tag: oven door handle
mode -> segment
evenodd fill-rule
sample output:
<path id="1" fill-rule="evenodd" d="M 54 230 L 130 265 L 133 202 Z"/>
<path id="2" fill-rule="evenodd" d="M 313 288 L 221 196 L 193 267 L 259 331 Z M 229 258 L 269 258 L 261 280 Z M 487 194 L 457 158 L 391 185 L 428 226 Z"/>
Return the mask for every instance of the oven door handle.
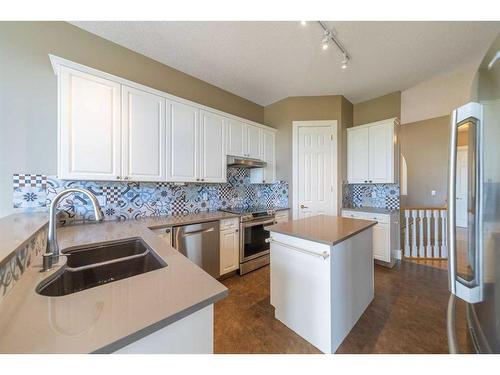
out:
<path id="1" fill-rule="evenodd" d="M 254 221 L 246 222 L 242 223 L 242 227 L 245 228 L 247 228 L 259 225 L 266 224 L 273 224 L 275 223 L 275 219 L 273 218 L 271 219 L 262 220 L 258 221 Z"/>

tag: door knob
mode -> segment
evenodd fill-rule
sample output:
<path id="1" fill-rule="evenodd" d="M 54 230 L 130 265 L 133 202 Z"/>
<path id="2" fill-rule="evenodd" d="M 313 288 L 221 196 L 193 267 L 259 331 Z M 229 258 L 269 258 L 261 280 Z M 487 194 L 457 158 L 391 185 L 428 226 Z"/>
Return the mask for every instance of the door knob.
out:
<path id="1" fill-rule="evenodd" d="M 308 207 L 303 204 L 301 204 L 300 207 L 301 209 L 308 208 Z"/>

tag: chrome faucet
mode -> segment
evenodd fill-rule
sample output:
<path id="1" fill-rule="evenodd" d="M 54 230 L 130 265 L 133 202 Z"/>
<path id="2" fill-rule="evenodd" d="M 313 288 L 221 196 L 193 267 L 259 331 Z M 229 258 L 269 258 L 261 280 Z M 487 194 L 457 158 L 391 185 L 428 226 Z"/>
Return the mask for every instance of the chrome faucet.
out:
<path id="1" fill-rule="evenodd" d="M 56 226 L 57 207 L 61 199 L 65 196 L 72 193 L 79 193 L 87 196 L 90 200 L 93 206 L 95 219 L 97 221 L 103 221 L 103 215 L 99 203 L 95 195 L 90 190 L 79 188 L 69 188 L 57 194 L 52 201 L 50 205 L 49 216 L 49 223 L 47 245 L 45 254 L 43 254 L 43 267 L 42 271 L 47 271 L 51 269 L 54 264 L 58 262 L 60 253 L 57 241 Z"/>

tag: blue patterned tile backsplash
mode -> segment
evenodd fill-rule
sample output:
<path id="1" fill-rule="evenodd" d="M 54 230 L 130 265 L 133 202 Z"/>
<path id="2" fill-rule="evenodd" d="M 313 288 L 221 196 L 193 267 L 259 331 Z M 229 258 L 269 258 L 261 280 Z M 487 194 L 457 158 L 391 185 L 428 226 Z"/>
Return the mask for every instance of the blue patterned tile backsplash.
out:
<path id="1" fill-rule="evenodd" d="M 343 207 L 371 207 L 393 209 L 399 209 L 400 203 L 400 194 L 399 185 L 395 184 L 349 184 L 344 185 L 343 194 Z"/>
<path id="2" fill-rule="evenodd" d="M 130 182 L 61 181 L 54 177 L 45 178 L 45 187 L 39 187 L 40 191 L 33 192 L 29 183 L 16 187 L 16 176 L 24 176 L 23 180 L 31 180 L 30 175 L 14 175 L 14 207 L 24 209 L 47 208 L 54 196 L 61 191 L 70 187 L 81 187 L 92 191 L 99 199 L 106 220 L 129 219 L 152 216 L 158 216 L 213 211 L 228 207 L 262 206 L 271 207 L 284 207 L 288 205 L 288 185 L 285 181 L 272 184 L 250 184 L 249 169 L 228 168 L 227 176 L 228 184 L 185 184 Z M 87 198 L 78 194 L 72 194 L 61 201 L 59 208 L 65 212 L 65 221 L 85 221 L 93 218 L 93 211 Z M 35 196 L 29 195 L 35 192 Z"/>

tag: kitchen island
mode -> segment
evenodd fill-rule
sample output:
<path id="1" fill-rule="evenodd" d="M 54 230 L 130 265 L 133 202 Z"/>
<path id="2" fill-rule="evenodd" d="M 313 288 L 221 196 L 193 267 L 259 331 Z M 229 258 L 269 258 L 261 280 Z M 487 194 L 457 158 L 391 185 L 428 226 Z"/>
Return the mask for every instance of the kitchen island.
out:
<path id="1" fill-rule="evenodd" d="M 275 317 L 302 337 L 325 353 L 334 353 L 373 299 L 374 293 L 374 272 L 372 244 L 372 228 L 377 221 L 353 219 L 324 215 L 319 215 L 265 227 L 270 233 L 271 305 L 275 306 Z"/>

